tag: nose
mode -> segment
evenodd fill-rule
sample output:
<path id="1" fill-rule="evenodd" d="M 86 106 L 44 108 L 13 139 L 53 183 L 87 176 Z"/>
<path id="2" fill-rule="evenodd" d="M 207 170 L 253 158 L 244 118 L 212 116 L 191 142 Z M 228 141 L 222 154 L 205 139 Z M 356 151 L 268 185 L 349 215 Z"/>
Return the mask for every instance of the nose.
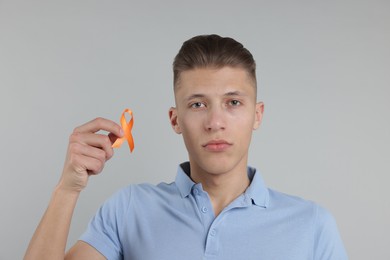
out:
<path id="1" fill-rule="evenodd" d="M 222 130 L 226 128 L 226 121 L 223 109 L 221 108 L 215 107 L 208 109 L 205 121 L 205 129 L 208 131 L 215 131 Z"/>

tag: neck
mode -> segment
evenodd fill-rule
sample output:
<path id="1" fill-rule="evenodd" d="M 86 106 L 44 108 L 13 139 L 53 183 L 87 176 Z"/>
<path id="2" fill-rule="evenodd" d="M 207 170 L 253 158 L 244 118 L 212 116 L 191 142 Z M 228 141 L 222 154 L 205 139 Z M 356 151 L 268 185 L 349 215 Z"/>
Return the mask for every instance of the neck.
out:
<path id="1" fill-rule="evenodd" d="M 196 165 L 190 164 L 191 170 L 191 177 L 194 182 L 198 183 L 202 183 L 202 187 L 208 194 L 211 200 L 213 207 L 215 215 L 216 216 L 228 205 L 234 200 L 242 194 L 246 190 L 250 183 L 247 173 L 247 166 L 245 161 L 245 164 L 239 165 L 233 169 L 231 171 L 217 174 L 213 173 L 209 173 L 198 167 Z"/>

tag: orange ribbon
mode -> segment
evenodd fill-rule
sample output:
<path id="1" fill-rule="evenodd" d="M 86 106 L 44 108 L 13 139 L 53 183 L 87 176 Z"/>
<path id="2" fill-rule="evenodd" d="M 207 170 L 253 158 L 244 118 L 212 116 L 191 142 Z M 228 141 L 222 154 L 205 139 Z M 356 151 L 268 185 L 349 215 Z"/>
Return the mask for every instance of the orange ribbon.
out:
<path id="1" fill-rule="evenodd" d="M 113 143 L 112 147 L 115 148 L 119 148 L 125 140 L 126 138 L 131 152 L 133 151 L 134 147 L 134 141 L 131 132 L 133 125 L 133 114 L 131 110 L 129 109 L 125 109 L 121 116 L 120 121 L 124 134 L 124 136 L 120 138 L 119 138 Z M 125 113 L 128 113 L 131 117 L 129 123 L 126 122 Z"/>

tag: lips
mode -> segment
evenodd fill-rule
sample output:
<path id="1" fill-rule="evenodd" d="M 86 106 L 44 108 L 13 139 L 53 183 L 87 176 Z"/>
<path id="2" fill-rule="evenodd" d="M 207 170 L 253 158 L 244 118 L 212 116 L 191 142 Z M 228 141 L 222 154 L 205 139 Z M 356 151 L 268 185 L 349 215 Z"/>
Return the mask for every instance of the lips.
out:
<path id="1" fill-rule="evenodd" d="M 228 149 L 228 148 L 233 145 L 227 141 L 217 139 L 219 140 L 212 140 L 203 145 L 204 148 L 209 151 L 214 152 L 222 152 Z"/>

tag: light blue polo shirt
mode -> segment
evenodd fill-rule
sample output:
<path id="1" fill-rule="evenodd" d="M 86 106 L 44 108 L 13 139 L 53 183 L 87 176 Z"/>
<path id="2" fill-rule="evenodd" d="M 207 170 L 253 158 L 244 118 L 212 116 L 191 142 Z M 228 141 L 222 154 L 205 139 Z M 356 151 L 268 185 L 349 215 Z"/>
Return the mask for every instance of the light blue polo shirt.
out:
<path id="1" fill-rule="evenodd" d="M 175 182 L 169 184 L 161 183 L 156 186 L 148 184 L 132 185 L 116 193 L 112 198 L 105 202 L 91 221 L 86 232 L 82 235 L 81 240 L 85 241 L 102 253 L 107 259 L 144 260 L 248 260 L 256 259 L 273 260 L 291 260 L 320 259 L 345 260 L 347 257 L 333 217 L 324 209 L 314 203 L 269 189 L 265 185 L 259 173 L 253 168 L 248 167 L 248 173 L 251 183 L 245 192 L 224 209 L 216 218 L 214 215 L 212 205 L 208 195 L 203 189 L 201 184 L 194 183 L 187 174 L 189 170 L 189 162 L 180 164 Z"/>

